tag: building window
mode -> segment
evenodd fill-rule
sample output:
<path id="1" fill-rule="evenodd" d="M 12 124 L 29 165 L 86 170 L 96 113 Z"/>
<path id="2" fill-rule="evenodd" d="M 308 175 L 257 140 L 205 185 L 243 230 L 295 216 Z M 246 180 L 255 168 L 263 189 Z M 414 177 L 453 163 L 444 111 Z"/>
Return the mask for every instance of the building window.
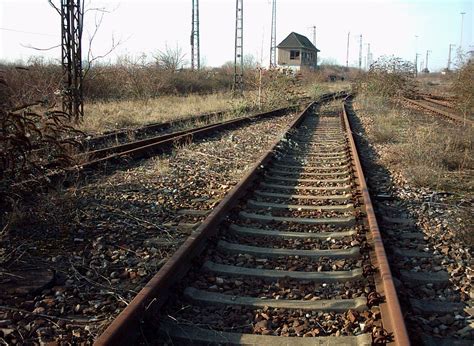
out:
<path id="1" fill-rule="evenodd" d="M 300 51 L 298 50 L 290 50 L 290 60 L 299 60 L 300 55 Z"/>

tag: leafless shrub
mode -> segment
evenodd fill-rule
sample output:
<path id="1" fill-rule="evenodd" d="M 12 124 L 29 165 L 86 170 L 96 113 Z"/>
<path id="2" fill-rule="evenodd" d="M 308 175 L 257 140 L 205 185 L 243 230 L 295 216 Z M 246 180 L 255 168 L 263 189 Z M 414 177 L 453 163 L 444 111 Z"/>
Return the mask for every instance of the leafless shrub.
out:
<path id="1" fill-rule="evenodd" d="M 248 91 L 243 100 L 236 100 L 233 105 L 234 111 L 243 113 L 252 108 L 265 109 L 274 109 L 278 107 L 282 107 L 292 103 L 297 99 L 302 96 L 299 80 L 293 75 L 283 73 L 277 70 L 268 70 L 261 68 L 257 68 L 253 70 L 248 69 L 244 76 L 245 84 Z"/>
<path id="2" fill-rule="evenodd" d="M 182 50 L 178 45 L 173 49 L 167 46 L 164 51 L 158 51 L 158 53 L 154 55 L 155 63 L 159 68 L 167 71 L 174 72 L 182 68 L 185 63 L 185 55 Z"/>
<path id="3" fill-rule="evenodd" d="M 474 108 L 474 61 L 472 60 L 465 63 L 456 73 L 452 81 L 451 90 L 454 94 L 456 98 L 456 104 L 459 111 L 465 116 L 473 112 Z"/>
<path id="4" fill-rule="evenodd" d="M 71 120 L 68 114 L 58 111 L 45 108 L 46 102 L 31 102 L 27 95 L 25 100 L 17 99 L 15 93 L 9 86 L 4 77 L 0 75 L 0 209 L 5 211 L 18 203 L 18 192 L 26 188 L 18 183 L 27 179 L 33 180 L 45 174 L 48 162 L 55 162 L 56 167 L 67 166 L 73 163 L 71 152 L 78 144 L 73 138 L 81 133 L 70 126 Z M 5 213 L 1 214 L 0 224 L 3 229 Z"/>
<path id="5" fill-rule="evenodd" d="M 387 97 L 404 96 L 408 96 L 414 93 L 415 87 L 414 75 L 415 71 L 415 67 L 411 62 L 405 61 L 400 58 L 392 56 L 383 56 L 372 64 L 368 72 L 360 75 L 354 86 L 355 90 L 359 92 L 374 95 L 378 95 Z"/>

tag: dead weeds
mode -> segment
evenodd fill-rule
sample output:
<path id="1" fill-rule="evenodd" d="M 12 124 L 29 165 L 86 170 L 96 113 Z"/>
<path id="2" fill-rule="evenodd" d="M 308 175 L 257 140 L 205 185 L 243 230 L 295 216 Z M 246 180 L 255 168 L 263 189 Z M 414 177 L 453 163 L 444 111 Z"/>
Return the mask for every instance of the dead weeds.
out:
<path id="1" fill-rule="evenodd" d="M 358 113 L 362 113 L 368 117 L 369 127 L 368 134 L 371 141 L 377 145 L 385 146 L 385 153 L 382 159 L 387 163 L 396 167 L 404 174 L 405 178 L 417 186 L 421 186 L 450 191 L 468 192 L 472 193 L 474 186 L 472 175 L 474 168 L 474 152 L 473 148 L 474 132 L 472 128 L 451 125 L 447 126 L 445 122 L 438 121 L 410 110 L 402 109 L 395 104 L 378 97 L 369 98 L 361 96 L 356 99 Z"/>
<path id="2" fill-rule="evenodd" d="M 446 121 L 434 118 L 415 111 L 401 108 L 395 103 L 381 97 L 359 95 L 355 101 L 356 114 L 363 120 L 369 141 L 374 145 L 382 165 L 387 167 L 401 175 L 403 180 L 416 187 L 423 188 L 448 194 L 450 198 L 443 202 L 443 206 L 457 230 L 456 234 L 467 244 L 474 244 L 472 209 L 474 198 L 474 130 L 470 127 L 463 127 L 447 123 Z"/>

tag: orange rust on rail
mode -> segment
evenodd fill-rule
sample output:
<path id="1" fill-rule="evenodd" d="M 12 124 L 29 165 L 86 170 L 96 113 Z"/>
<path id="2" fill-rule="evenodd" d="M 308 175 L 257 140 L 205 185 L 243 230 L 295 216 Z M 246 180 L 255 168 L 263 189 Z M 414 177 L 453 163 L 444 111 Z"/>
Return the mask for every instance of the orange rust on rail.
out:
<path id="1" fill-rule="evenodd" d="M 281 139 L 279 137 L 273 144 L 270 150 L 265 153 L 245 176 L 227 195 L 196 230 L 180 247 L 152 279 L 146 285 L 123 311 L 99 337 L 93 345 L 122 345 L 127 344 L 136 337 L 139 330 L 139 325 L 149 305 L 154 304 L 154 307 L 158 307 L 164 303 L 166 298 L 166 291 L 177 279 L 178 273 L 182 273 L 190 265 L 190 261 L 197 252 L 201 250 L 207 238 L 216 232 L 218 224 L 231 208 L 236 204 L 238 200 L 246 191 L 250 184 L 258 175 L 265 165 L 272 157 Z M 313 102 L 303 110 L 291 124 L 288 131 L 296 127 L 315 103 Z"/>
<path id="2" fill-rule="evenodd" d="M 343 112 L 343 119 L 348 136 L 351 151 L 364 202 L 370 231 L 372 236 L 378 267 L 388 311 L 389 323 L 393 328 L 394 342 L 397 345 L 410 345 L 409 339 L 400 305 L 385 250 L 373 207 L 368 190 L 364 175 L 348 118 L 347 105 L 344 101 Z"/>
<path id="3" fill-rule="evenodd" d="M 474 121 L 470 120 L 471 119 L 466 119 L 459 116 L 430 106 L 411 99 L 405 98 L 402 99 L 409 103 L 428 110 L 441 115 L 456 122 L 457 123 L 463 124 L 465 126 L 467 125 L 474 126 Z"/>

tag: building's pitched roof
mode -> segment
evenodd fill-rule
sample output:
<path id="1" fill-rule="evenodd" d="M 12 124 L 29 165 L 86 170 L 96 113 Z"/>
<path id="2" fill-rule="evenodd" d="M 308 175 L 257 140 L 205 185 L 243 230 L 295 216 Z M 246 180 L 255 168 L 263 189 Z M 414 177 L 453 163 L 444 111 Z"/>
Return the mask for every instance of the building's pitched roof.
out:
<path id="1" fill-rule="evenodd" d="M 316 48 L 310 40 L 306 37 L 297 33 L 293 32 L 292 32 L 276 47 L 281 48 L 304 48 L 312 50 L 315 50 L 319 52 L 320 50 Z"/>

